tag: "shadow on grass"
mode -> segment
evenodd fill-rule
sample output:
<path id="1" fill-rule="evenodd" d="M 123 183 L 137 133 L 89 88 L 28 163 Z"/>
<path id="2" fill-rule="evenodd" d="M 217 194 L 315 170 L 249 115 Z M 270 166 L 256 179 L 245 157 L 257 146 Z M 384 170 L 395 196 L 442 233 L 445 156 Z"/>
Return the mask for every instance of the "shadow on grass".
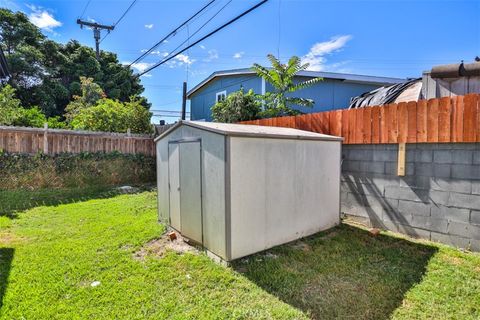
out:
<path id="1" fill-rule="evenodd" d="M 0 248 L 0 310 L 3 305 L 3 300 L 8 284 L 8 280 L 10 272 L 12 262 L 14 254 L 14 249 L 12 248 Z"/>
<path id="2" fill-rule="evenodd" d="M 64 204 L 84 201 L 92 199 L 104 199 L 128 192 L 120 190 L 116 187 L 108 186 L 110 187 L 95 187 L 79 188 L 57 189 L 47 189 L 30 191 L 28 190 L 0 190 L 0 216 L 6 216 L 12 219 L 16 218 L 18 212 L 41 206 L 54 206 Z M 152 189 L 151 185 L 135 187 L 133 191 L 127 191 L 131 193 L 141 192 Z"/>
<path id="3" fill-rule="evenodd" d="M 287 303 L 303 311 L 313 319 L 388 319 L 393 311 L 402 304 L 405 293 L 413 286 L 421 281 L 430 258 L 437 251 L 437 247 L 415 243 L 405 240 L 384 235 L 374 237 L 364 230 L 350 225 L 343 224 L 334 229 L 291 243 L 270 250 L 266 253 L 262 253 L 237 261 L 232 265 L 235 269 L 260 287 Z"/>

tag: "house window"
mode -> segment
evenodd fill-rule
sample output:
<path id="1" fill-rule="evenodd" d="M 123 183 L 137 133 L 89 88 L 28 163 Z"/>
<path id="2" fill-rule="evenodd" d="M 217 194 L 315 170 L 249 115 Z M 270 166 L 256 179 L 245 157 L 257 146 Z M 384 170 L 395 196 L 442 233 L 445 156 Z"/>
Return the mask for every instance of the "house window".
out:
<path id="1" fill-rule="evenodd" d="M 226 100 L 226 91 L 224 91 L 216 93 L 216 103 L 221 102 Z"/>

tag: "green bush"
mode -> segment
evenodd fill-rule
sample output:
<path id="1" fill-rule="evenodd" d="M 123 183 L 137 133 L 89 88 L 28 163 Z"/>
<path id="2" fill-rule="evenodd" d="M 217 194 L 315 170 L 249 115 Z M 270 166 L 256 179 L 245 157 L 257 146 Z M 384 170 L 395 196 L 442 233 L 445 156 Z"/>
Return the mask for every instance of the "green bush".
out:
<path id="1" fill-rule="evenodd" d="M 65 153 L 52 156 L 39 153 L 35 155 L 21 154 L 13 154 L 0 152 L 0 190 L 23 189 L 33 190 L 47 188 L 61 188 L 117 185 L 126 184 L 135 185 L 154 182 L 156 178 L 155 167 L 155 157 L 141 155 L 121 154 L 117 152 L 109 153 L 87 153 L 73 154 Z"/>
<path id="2" fill-rule="evenodd" d="M 33 107 L 29 109 L 23 108 L 20 103 L 20 100 L 15 97 L 15 90 L 9 85 L 5 85 L 0 90 L 0 125 L 31 127 L 43 127 L 46 122 L 50 128 L 64 128 L 66 127 L 65 123 L 61 121 L 59 117 L 55 117 L 47 118 L 43 112 L 37 107 Z"/>
<path id="3" fill-rule="evenodd" d="M 211 108 L 213 121 L 227 123 L 233 123 L 250 120 L 258 118 L 258 115 L 261 110 L 261 102 L 257 98 L 252 89 L 245 93 L 243 87 L 239 91 L 229 94 L 225 100 L 217 103 Z"/>
<path id="4" fill-rule="evenodd" d="M 123 103 L 119 101 L 106 98 L 100 99 L 95 105 L 88 107 L 79 109 L 72 119 L 70 124 L 73 129 L 112 132 L 126 132 L 130 128 L 132 133 L 153 133 L 152 125 L 150 124 L 151 114 L 142 104 L 142 100 L 132 96 L 131 101 Z"/>

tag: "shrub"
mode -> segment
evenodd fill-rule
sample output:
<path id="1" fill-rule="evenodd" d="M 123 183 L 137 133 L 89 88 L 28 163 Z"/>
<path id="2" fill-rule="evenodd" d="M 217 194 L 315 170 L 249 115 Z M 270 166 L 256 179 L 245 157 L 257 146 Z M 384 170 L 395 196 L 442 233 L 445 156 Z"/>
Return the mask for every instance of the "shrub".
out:
<path id="1" fill-rule="evenodd" d="M 132 133 L 152 133 L 153 129 L 150 123 L 151 113 L 141 104 L 142 100 L 135 97 L 132 97 L 130 102 L 125 103 L 115 100 L 104 98 L 98 101 L 96 105 L 86 108 L 79 109 L 77 114 L 73 118 L 70 124 L 73 129 L 113 132 L 126 132 L 129 127 Z"/>
<path id="2" fill-rule="evenodd" d="M 257 119 L 258 115 L 261 110 L 261 103 L 251 89 L 245 94 L 244 90 L 242 87 L 240 90 L 231 94 L 223 101 L 217 103 L 211 108 L 213 121 L 217 122 L 232 123 L 249 120 Z"/>
<path id="3" fill-rule="evenodd" d="M 17 189 L 25 189 L 32 190 L 46 188 L 53 188 L 103 186 L 126 184 L 141 184 L 154 182 L 156 178 L 155 169 L 155 157 L 141 155 L 121 154 L 117 152 L 109 153 L 87 153 L 73 154 L 65 153 L 52 156 L 39 153 L 35 155 L 0 153 L 0 190 Z"/>

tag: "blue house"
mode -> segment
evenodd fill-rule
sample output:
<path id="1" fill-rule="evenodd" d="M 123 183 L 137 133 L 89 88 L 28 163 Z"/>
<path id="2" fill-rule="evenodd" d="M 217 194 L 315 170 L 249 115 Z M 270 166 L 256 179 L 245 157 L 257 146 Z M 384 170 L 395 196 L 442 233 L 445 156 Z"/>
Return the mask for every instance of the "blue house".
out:
<path id="1" fill-rule="evenodd" d="M 297 109 L 305 113 L 309 113 L 348 108 L 351 98 L 380 87 L 405 82 L 406 79 L 348 74 L 328 72 L 304 71 L 300 71 L 297 76 L 298 81 L 302 81 L 317 77 L 323 78 L 323 81 L 311 87 L 295 92 L 293 95 L 297 97 L 313 99 L 315 103 L 312 108 L 298 107 Z M 273 87 L 263 79 L 259 77 L 250 69 L 238 69 L 215 72 L 197 85 L 187 93 L 191 108 L 191 120 L 200 120 L 211 121 L 211 108 L 216 102 L 221 100 L 231 93 L 237 91 L 242 87 L 247 91 L 251 89 L 258 94 L 265 94 L 266 92 L 273 91 Z"/>

